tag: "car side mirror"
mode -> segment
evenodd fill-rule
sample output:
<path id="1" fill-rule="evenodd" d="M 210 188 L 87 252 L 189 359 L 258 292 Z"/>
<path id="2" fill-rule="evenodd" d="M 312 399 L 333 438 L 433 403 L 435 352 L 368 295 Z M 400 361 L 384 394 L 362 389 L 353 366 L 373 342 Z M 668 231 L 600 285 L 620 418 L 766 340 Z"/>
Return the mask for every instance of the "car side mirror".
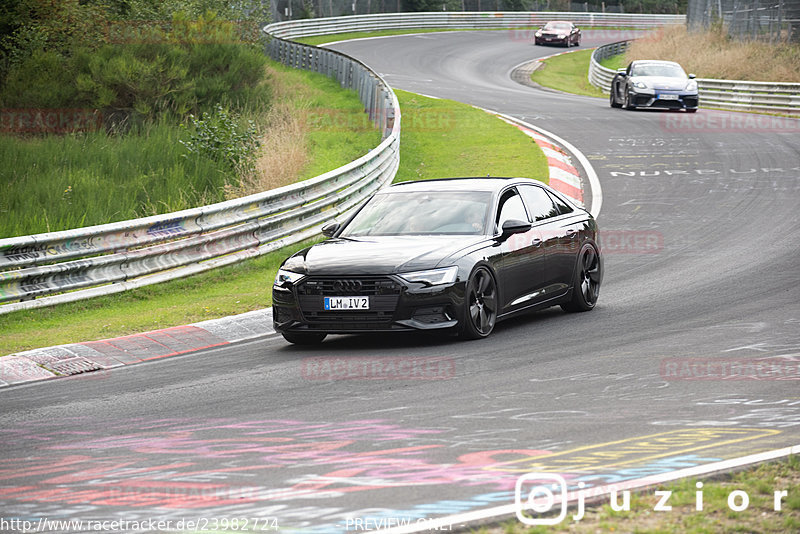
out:
<path id="1" fill-rule="evenodd" d="M 339 230 L 340 226 L 339 222 L 333 221 L 324 225 L 321 230 L 322 234 L 327 237 L 333 237 L 335 233 Z"/>
<path id="2" fill-rule="evenodd" d="M 530 222 L 513 219 L 509 219 L 503 223 L 499 240 L 503 241 L 507 240 L 510 236 L 521 233 L 524 233 L 530 230 L 532 226 Z"/>
<path id="3" fill-rule="evenodd" d="M 690 73 L 688 76 L 689 79 L 695 79 L 696 77 L 696 75 Z"/>
<path id="4" fill-rule="evenodd" d="M 627 73 L 627 69 L 623 68 L 619 68 L 618 70 L 617 68 L 617 74 L 625 76 Z"/>

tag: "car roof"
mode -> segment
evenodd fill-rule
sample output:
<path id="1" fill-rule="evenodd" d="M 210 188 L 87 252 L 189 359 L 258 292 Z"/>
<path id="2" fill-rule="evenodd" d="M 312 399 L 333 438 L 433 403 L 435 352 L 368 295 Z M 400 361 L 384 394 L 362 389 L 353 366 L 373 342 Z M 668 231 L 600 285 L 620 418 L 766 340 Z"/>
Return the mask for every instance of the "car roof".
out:
<path id="1" fill-rule="evenodd" d="M 394 184 L 389 188 L 383 190 L 384 192 L 389 191 L 438 191 L 455 190 L 462 191 L 466 190 L 477 191 L 498 191 L 509 185 L 522 184 L 529 183 L 539 185 L 544 185 L 542 182 L 528 178 L 510 177 L 460 177 L 456 178 L 445 178 L 402 182 Z"/>

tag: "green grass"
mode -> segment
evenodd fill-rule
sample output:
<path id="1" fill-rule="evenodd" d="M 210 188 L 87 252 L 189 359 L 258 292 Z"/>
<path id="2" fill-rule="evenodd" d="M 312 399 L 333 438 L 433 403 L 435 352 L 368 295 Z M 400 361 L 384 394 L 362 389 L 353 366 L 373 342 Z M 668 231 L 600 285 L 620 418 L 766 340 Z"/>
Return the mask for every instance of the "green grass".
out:
<path id="1" fill-rule="evenodd" d="M 252 260 L 185 279 L 132 290 L 125 293 L 47 308 L 22 311 L 0 316 L 0 356 L 34 348 L 113 337 L 195 322 L 263 308 L 271 305 L 271 284 L 281 260 L 297 249 L 298 245 Z M 546 160 L 538 147 L 520 131 L 483 111 L 452 101 L 431 99 L 398 90 L 403 117 L 401 164 L 396 180 L 421 179 L 451 176 L 524 176 L 541 179 L 547 177 Z"/>
<path id="2" fill-rule="evenodd" d="M 304 83 L 313 83 L 314 88 L 313 95 L 305 101 L 310 123 L 310 130 L 307 134 L 307 145 L 309 149 L 309 161 L 301 173 L 301 179 L 311 178 L 344 165 L 362 156 L 381 143 L 381 132 L 369 119 L 355 90 L 343 90 L 337 81 L 321 74 L 308 72 L 283 67 L 292 76 L 300 75 L 300 80 Z"/>
<path id="3" fill-rule="evenodd" d="M 662 487 L 631 494 L 630 511 L 616 512 L 607 504 L 587 509 L 584 518 L 577 522 L 571 520 L 572 509 L 562 524 L 551 527 L 526 528 L 518 521 L 509 521 L 497 526 L 483 528 L 477 531 L 482 534 L 531 534 L 541 532 L 576 533 L 580 534 L 621 532 L 650 533 L 669 533 L 678 532 L 692 534 L 751 532 L 778 534 L 785 532 L 797 532 L 800 525 L 800 458 L 792 456 L 785 460 L 761 465 L 713 480 L 704 480 L 702 488 L 698 490 L 695 479 L 687 479 Z M 728 506 L 728 496 L 735 490 L 745 491 L 749 498 L 749 507 L 743 511 L 733 511 Z M 671 511 L 653 511 L 658 499 L 654 493 L 655 489 L 672 491 L 668 504 L 673 507 Z M 781 511 L 775 511 L 773 491 L 788 490 L 788 496 L 783 499 Z M 703 510 L 698 512 L 695 508 L 698 491 L 702 491 Z"/>
<path id="4" fill-rule="evenodd" d="M 603 66 L 612 70 L 617 70 L 621 68 L 626 68 L 628 63 L 626 59 L 624 54 L 618 54 L 602 60 L 599 63 Z"/>
<path id="5" fill-rule="evenodd" d="M 548 174 L 546 158 L 532 140 L 514 127 L 485 112 L 468 105 L 448 100 L 427 98 L 408 92 L 396 90 L 402 111 L 401 164 L 395 181 L 425 179 L 453 176 L 517 176 L 534 178 L 547 182 Z"/>
<path id="6" fill-rule="evenodd" d="M 600 90 L 589 83 L 588 78 L 588 71 L 592 50 L 580 50 L 560 55 L 543 61 L 544 64 L 532 73 L 531 80 L 543 86 L 570 93 L 588 96 L 607 98 Z"/>

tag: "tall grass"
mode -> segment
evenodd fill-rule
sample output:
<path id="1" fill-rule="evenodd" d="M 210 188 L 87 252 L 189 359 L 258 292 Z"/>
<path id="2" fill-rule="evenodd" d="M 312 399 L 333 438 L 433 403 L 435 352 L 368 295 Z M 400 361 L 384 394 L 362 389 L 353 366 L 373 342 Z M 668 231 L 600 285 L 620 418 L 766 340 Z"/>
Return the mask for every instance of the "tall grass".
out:
<path id="1" fill-rule="evenodd" d="M 185 150 L 178 141 L 183 133 L 178 125 L 161 120 L 157 123 L 143 126 L 125 135 L 110 135 L 103 131 L 61 136 L 54 135 L 38 138 L 18 138 L 6 135 L 0 136 L 0 230 L 0 236 L 5 237 L 68 229 L 168 212 L 224 199 L 223 186 L 236 178 L 212 160 L 203 157 L 183 158 Z"/>
<path id="2" fill-rule="evenodd" d="M 638 59 L 658 59 L 675 61 L 681 64 L 685 70 L 704 78 L 783 82 L 800 82 L 800 44 L 782 44 L 772 45 L 761 42 L 742 42 L 729 39 L 721 27 L 707 32 L 688 32 L 684 26 L 669 26 L 645 37 L 634 41 L 626 53 L 626 63 Z"/>

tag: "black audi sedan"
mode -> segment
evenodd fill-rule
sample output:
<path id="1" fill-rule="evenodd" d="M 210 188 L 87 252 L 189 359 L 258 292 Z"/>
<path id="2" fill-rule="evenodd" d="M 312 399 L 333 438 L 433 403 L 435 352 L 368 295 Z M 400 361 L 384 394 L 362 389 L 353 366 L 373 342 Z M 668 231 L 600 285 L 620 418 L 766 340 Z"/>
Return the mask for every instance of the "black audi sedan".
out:
<path id="1" fill-rule="evenodd" d="M 399 183 L 377 192 L 343 223 L 329 222 L 321 231 L 330 238 L 287 257 L 277 273 L 273 287 L 273 325 L 290 343 L 317 344 L 330 334 L 397 331 L 446 330 L 470 339 L 487 337 L 498 321 L 526 311 L 558 305 L 570 313 L 594 309 L 604 273 L 597 226 L 593 216 L 541 182 L 523 178 L 453 178 Z"/>

